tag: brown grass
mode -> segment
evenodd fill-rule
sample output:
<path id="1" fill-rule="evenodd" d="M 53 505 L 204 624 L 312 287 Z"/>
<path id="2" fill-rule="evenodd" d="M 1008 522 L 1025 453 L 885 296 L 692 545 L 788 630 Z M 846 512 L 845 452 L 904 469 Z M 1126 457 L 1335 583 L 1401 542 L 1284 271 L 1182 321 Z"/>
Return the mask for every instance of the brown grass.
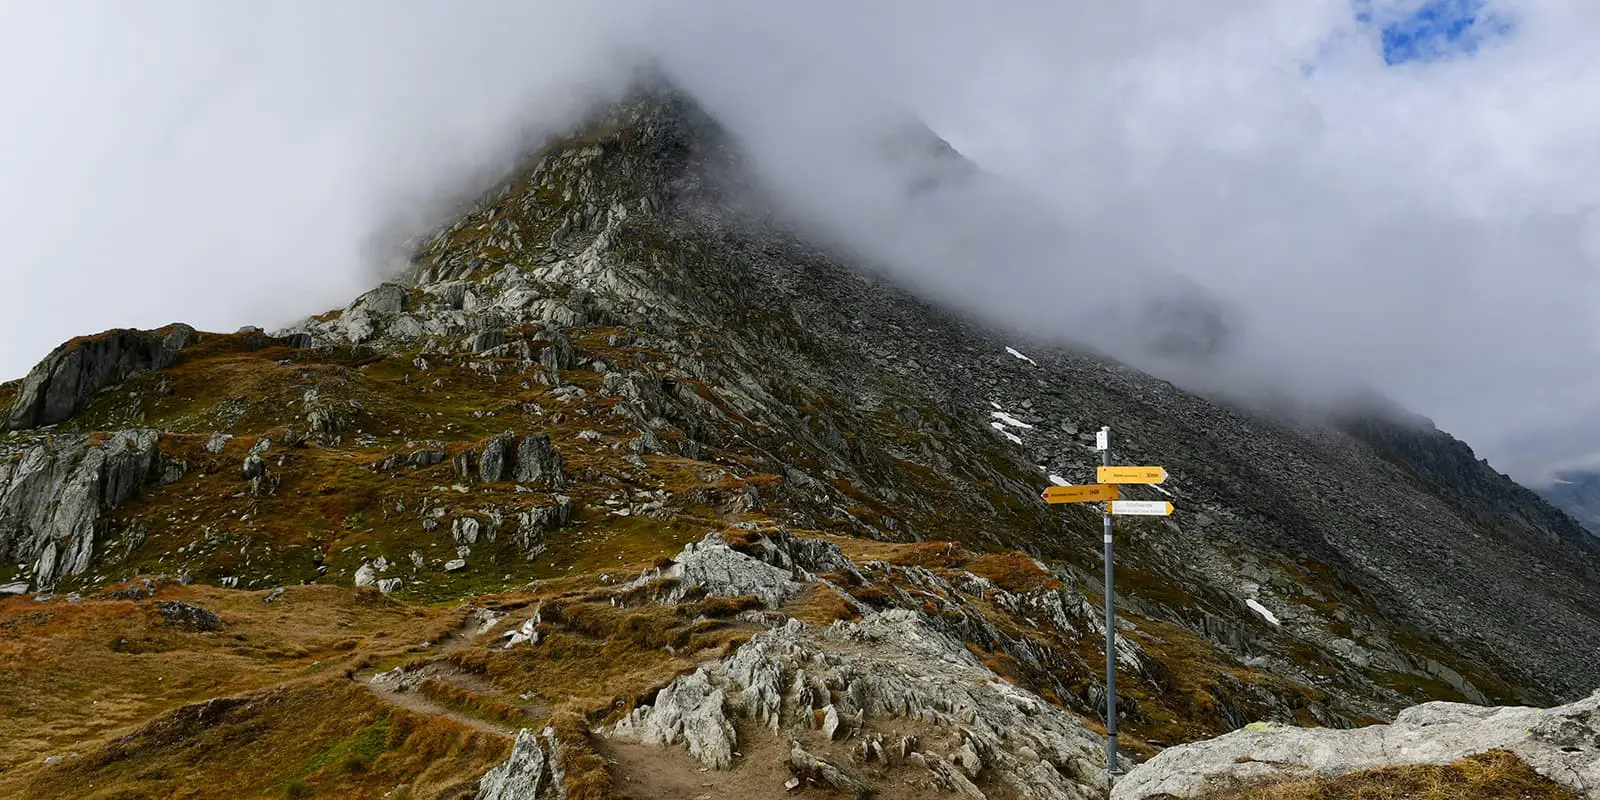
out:
<path id="1" fill-rule="evenodd" d="M 276 683 L 316 675 L 342 675 L 344 662 L 418 642 L 438 612 L 371 602 L 364 593 L 328 586 L 295 587 L 273 604 L 262 603 L 265 592 L 232 591 L 210 587 L 173 585 L 160 588 L 155 599 L 187 601 L 220 615 L 225 624 L 220 632 L 189 632 L 163 624 L 146 602 L 107 600 L 37 603 L 23 598 L 0 600 L 0 718 L 8 719 L 6 735 L 0 738 L 0 773 L 113 736 L 184 703 L 252 691 Z"/>
<path id="2" fill-rule="evenodd" d="M 565 788 L 567 800 L 610 800 L 618 796 L 604 758 L 595 751 L 590 740 L 590 732 L 583 718 L 576 713 L 564 712 L 556 715 L 551 722 L 562 748 L 562 766 L 565 773 Z"/>
<path id="3" fill-rule="evenodd" d="M 810 625 L 824 626 L 840 620 L 853 621 L 861 616 L 850 603 L 836 591 L 824 585 L 819 584 L 808 587 L 803 594 L 783 607 L 783 612 Z"/>
<path id="4" fill-rule="evenodd" d="M 14 380 L 0 384 L 0 430 L 4 429 L 13 403 L 21 388 L 21 380 Z"/>
<path id="5" fill-rule="evenodd" d="M 522 723 L 527 715 L 521 708 L 493 697 L 487 696 L 437 678 L 429 678 L 422 681 L 417 688 L 420 693 L 449 709 L 479 719 L 505 723 Z"/>
<path id="6" fill-rule="evenodd" d="M 574 710 L 590 718 L 601 719 L 631 709 L 636 701 L 707 658 L 719 658 L 760 629 L 756 626 L 727 618 L 741 610 L 759 605 L 753 598 L 716 598 L 675 606 L 614 607 L 602 596 L 590 600 L 574 597 L 546 599 L 541 609 L 541 642 L 508 650 L 492 647 L 489 642 L 475 643 L 450 654 L 449 661 L 465 671 L 482 676 L 507 695 L 531 695 L 536 703 Z"/>
<path id="7" fill-rule="evenodd" d="M 1227 787 L 1206 796 L 1208 800 L 1486 800 L 1490 798 L 1516 798 L 1520 800 L 1580 800 L 1580 795 L 1536 773 L 1530 766 L 1508 751 L 1492 751 L 1459 760 L 1447 766 L 1420 765 L 1395 767 L 1358 772 L 1334 778 L 1294 779 Z"/>
<path id="8" fill-rule="evenodd" d="M 509 754 L 509 740 L 467 729 L 447 719 L 422 716 L 384 705 L 362 687 L 336 677 L 296 682 L 216 702 L 183 706 L 60 765 L 37 767 L 0 776 L 0 795 L 35 798 L 87 798 L 97 800 L 145 798 L 334 797 L 366 800 L 389 796 L 396 784 L 409 784 L 411 798 L 452 796 L 474 785 L 479 775 Z"/>

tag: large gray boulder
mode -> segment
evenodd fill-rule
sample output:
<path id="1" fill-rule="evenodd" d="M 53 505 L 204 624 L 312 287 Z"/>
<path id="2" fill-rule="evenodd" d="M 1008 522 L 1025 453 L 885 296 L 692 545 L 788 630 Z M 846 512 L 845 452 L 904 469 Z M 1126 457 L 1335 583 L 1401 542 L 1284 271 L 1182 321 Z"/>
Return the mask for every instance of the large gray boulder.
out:
<path id="1" fill-rule="evenodd" d="M 117 329 L 94 336 L 76 338 L 57 347 L 27 375 L 10 411 L 8 425 L 11 430 L 24 430 L 55 424 L 71 418 L 101 389 L 140 374 L 172 366 L 181 351 L 196 338 L 194 329 L 186 325 L 177 324 L 158 330 L 148 331 Z"/>
<path id="2" fill-rule="evenodd" d="M 78 574 L 86 570 L 93 552 L 96 522 L 104 514 L 132 497 L 140 487 L 158 475 L 158 431 L 138 429 L 115 433 L 103 442 L 88 446 L 81 437 L 57 436 L 34 445 L 14 460 L 0 460 L 0 557 L 15 563 L 34 562 L 35 584 L 42 588 L 52 587 L 61 576 Z"/>
<path id="3" fill-rule="evenodd" d="M 1201 796 L 1237 780 L 1339 775 L 1362 770 L 1401 765 L 1447 765 L 1459 759 L 1498 749 L 1509 750 L 1546 777 L 1591 798 L 1600 798 L 1600 691 L 1583 700 L 1555 708 L 1490 707 L 1444 702 L 1425 703 L 1402 711 L 1392 724 L 1350 729 L 1309 729 L 1258 723 L 1214 739 L 1170 748 L 1129 772 L 1114 789 L 1112 800 L 1139 800 L 1164 795 L 1186 798 Z"/>

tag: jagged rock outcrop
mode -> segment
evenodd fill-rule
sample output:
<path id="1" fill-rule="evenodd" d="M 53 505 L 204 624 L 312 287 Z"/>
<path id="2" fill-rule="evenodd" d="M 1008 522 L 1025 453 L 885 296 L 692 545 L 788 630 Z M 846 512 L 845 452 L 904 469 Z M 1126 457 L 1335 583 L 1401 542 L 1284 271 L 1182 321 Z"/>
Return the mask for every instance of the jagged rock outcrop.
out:
<path id="1" fill-rule="evenodd" d="M 704 664 L 659 692 L 652 704 L 639 706 L 603 733 L 662 745 L 681 745 L 708 767 L 722 770 L 733 766 L 742 724 L 752 736 L 781 734 L 816 740 L 841 740 L 859 748 L 861 762 L 879 759 L 924 766 L 929 787 L 939 783 L 943 764 L 956 764 L 964 782 L 1000 786 L 1022 798 L 1086 800 L 1103 794 L 1101 742 L 1077 717 L 1000 679 L 956 639 L 930 626 L 919 612 L 897 609 L 816 629 L 796 620 L 758 635 L 724 660 Z"/>
<path id="2" fill-rule="evenodd" d="M 733 550 L 718 532 L 709 532 L 699 542 L 688 544 L 669 567 L 646 571 L 629 588 L 647 587 L 659 583 L 655 596 L 660 603 L 678 603 L 698 591 L 713 596 L 731 597 L 748 595 L 757 597 L 771 609 L 804 591 L 804 585 L 793 580 L 789 572 Z"/>
<path id="3" fill-rule="evenodd" d="M 1331 776 L 1387 766 L 1422 764 L 1445 765 L 1464 757 L 1501 749 L 1510 751 L 1546 777 L 1591 798 L 1600 798 L 1600 691 L 1582 700 L 1554 708 L 1490 707 L 1444 702 L 1427 703 L 1403 710 L 1392 723 L 1348 730 L 1309 729 L 1258 723 L 1211 740 L 1169 748 L 1124 776 L 1113 791 L 1112 800 L 1141 800 L 1158 797 L 1195 798 L 1242 781 L 1313 776 Z"/>
<path id="4" fill-rule="evenodd" d="M 565 484 L 566 479 L 562 457 L 554 448 L 548 435 L 522 437 L 516 444 L 516 460 L 512 473 L 513 479 L 519 483 L 549 486 L 559 488 Z"/>
<path id="5" fill-rule="evenodd" d="M 507 761 L 485 774 L 480 780 L 477 800 L 542 800 L 565 797 L 564 778 L 560 765 L 561 747 L 553 728 L 547 727 L 538 735 L 528 729 L 522 729 L 518 734 L 511 754 Z"/>
<path id="6" fill-rule="evenodd" d="M 11 430 L 25 430 L 58 423 L 71 418 L 101 389 L 139 374 L 165 368 L 175 362 L 179 354 L 197 335 L 193 328 L 182 324 L 152 331 L 121 329 L 71 340 L 59 346 L 34 368 L 25 379 L 10 411 L 8 425 Z"/>
<path id="7" fill-rule="evenodd" d="M 562 495 L 555 495 L 555 505 L 537 507 L 518 512 L 516 516 L 517 528 L 513 539 L 521 553 L 527 556 L 535 555 L 544 549 L 544 534 L 570 524 L 574 507 L 572 498 Z"/>
<path id="8" fill-rule="evenodd" d="M 94 548 L 96 521 L 104 514 L 132 497 L 141 486 L 157 476 L 159 432 L 140 429 L 119 432 L 96 444 L 88 444 L 79 436 L 56 436 L 39 441 L 13 458 L 0 460 L 0 557 L 14 562 L 33 562 L 35 584 L 40 587 L 51 587 L 62 576 L 79 574 L 88 568 Z"/>
<path id="9" fill-rule="evenodd" d="M 685 547 L 668 568 L 648 571 L 621 590 L 625 597 L 644 589 L 658 602 L 677 603 L 696 596 L 755 596 L 774 609 L 819 582 L 838 590 L 863 618 L 816 629 L 793 619 L 758 636 L 723 661 L 706 663 L 660 690 L 649 705 L 639 707 L 609 729 L 608 734 L 661 745 L 680 745 L 711 769 L 735 767 L 741 732 L 755 727 L 824 743 L 855 742 L 849 763 L 836 763 L 809 751 L 798 739 L 791 740 L 790 770 L 800 781 L 860 796 L 866 787 L 851 765 L 909 763 L 926 772 L 926 786 L 968 797 L 984 797 L 976 782 L 1003 782 L 1021 798 L 1094 797 L 1099 741 L 1070 713 L 1000 679 L 968 648 L 1005 652 L 1047 676 L 1069 663 L 1047 653 L 1036 640 L 1002 633 L 974 604 L 983 597 L 1036 629 L 1053 630 L 1063 644 L 1092 629 L 1097 615 L 1084 597 L 1061 588 L 1043 588 L 1016 594 L 966 572 L 966 586 L 957 586 L 922 567 L 873 562 L 859 567 L 834 543 L 769 529 L 757 535 L 740 531 L 738 549 L 716 531 Z M 823 573 L 873 588 L 892 607 L 875 611 L 825 579 Z M 895 741 L 894 729 L 914 721 L 947 729 L 937 748 L 908 734 Z M 1146 672 L 1143 649 L 1125 637 L 1118 662 L 1133 675 Z"/>

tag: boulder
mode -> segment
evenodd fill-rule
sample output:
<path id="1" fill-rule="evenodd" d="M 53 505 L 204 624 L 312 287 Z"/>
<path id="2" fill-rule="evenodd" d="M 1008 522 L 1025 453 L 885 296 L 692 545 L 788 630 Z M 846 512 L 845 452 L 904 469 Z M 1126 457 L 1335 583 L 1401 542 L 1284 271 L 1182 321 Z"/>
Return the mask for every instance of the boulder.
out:
<path id="1" fill-rule="evenodd" d="M 487 482 L 497 482 L 505 480 L 510 477 L 513 465 L 512 456 L 515 440 L 513 434 L 509 431 L 490 439 L 485 443 L 479 461 L 478 470 L 480 478 Z"/>
<path id="2" fill-rule="evenodd" d="M 1201 796 L 1240 781 L 1280 778 L 1331 777 L 1362 770 L 1405 765 L 1447 765 L 1459 759 L 1499 749 L 1511 751 L 1541 774 L 1588 797 L 1600 799 L 1600 691 L 1580 701 L 1551 708 L 1481 706 L 1447 702 L 1429 702 L 1403 710 L 1392 723 L 1353 729 L 1308 729 L 1259 722 L 1214 739 L 1169 748 L 1125 775 L 1113 792 L 1112 800 L 1137 800 L 1166 796 L 1185 798 Z"/>
<path id="3" fill-rule="evenodd" d="M 457 544 L 471 545 L 478 542 L 481 526 L 477 519 L 463 516 L 455 518 L 452 523 L 452 535 Z"/>
<path id="4" fill-rule="evenodd" d="M 618 731 L 645 743 L 662 745 L 683 744 L 692 756 L 712 769 L 722 770 L 731 767 L 738 739 L 735 727 L 728 714 L 726 693 L 714 684 L 709 670 L 703 667 L 695 672 L 674 681 L 658 693 L 653 704 L 642 708 L 645 712 L 624 720 Z"/>
<path id="5" fill-rule="evenodd" d="M 334 328 L 352 343 L 362 343 L 382 333 L 395 315 L 402 313 L 406 297 L 406 289 L 399 284 L 385 283 L 361 296 L 346 308 L 334 324 Z"/>
<path id="6" fill-rule="evenodd" d="M 203 632 L 216 631 L 222 627 L 222 620 L 215 614 L 203 608 L 181 601 L 160 601 L 153 604 L 161 616 L 164 623 L 170 626 L 190 631 Z"/>
<path id="7" fill-rule="evenodd" d="M 698 590 L 713 596 L 735 597 L 748 595 L 757 597 L 770 608 L 776 608 L 785 601 L 799 595 L 804 589 L 804 585 L 792 579 L 790 572 L 732 549 L 720 534 L 710 531 L 699 541 L 686 546 L 668 568 L 648 570 L 631 584 L 631 588 L 645 587 L 659 582 L 661 587 L 657 600 L 672 605 L 681 602 Z"/>
<path id="8" fill-rule="evenodd" d="M 10 430 L 26 430 L 66 421 L 81 410 L 98 391 L 137 375 L 171 366 L 183 348 L 193 341 L 196 335 L 193 328 L 180 324 L 153 331 L 117 329 L 94 336 L 76 338 L 57 347 L 27 375 L 11 409 L 8 422 Z"/>
<path id="9" fill-rule="evenodd" d="M 559 488 L 565 484 L 565 475 L 562 457 L 554 448 L 548 435 L 527 436 L 516 443 L 516 458 L 513 476 L 518 483 L 542 485 Z"/>
<path id="10" fill-rule="evenodd" d="M 555 505 L 535 508 L 519 512 L 517 516 L 518 526 L 515 536 L 515 541 L 520 552 L 531 557 L 544 549 L 543 534 L 548 531 L 570 525 L 574 503 L 571 498 L 563 495 L 555 495 Z"/>
<path id="11" fill-rule="evenodd" d="M 560 765 L 561 747 L 553 728 L 547 727 L 542 731 L 543 742 L 529 729 L 520 730 L 508 760 L 489 771 L 480 779 L 477 800 L 541 800 L 566 797 L 564 778 Z"/>
<path id="12" fill-rule="evenodd" d="M 813 785 L 836 792 L 850 798 L 865 798 L 871 794 L 870 788 L 832 762 L 814 755 L 807 751 L 797 742 L 792 742 L 789 757 L 785 763 L 793 778 L 804 784 Z"/>

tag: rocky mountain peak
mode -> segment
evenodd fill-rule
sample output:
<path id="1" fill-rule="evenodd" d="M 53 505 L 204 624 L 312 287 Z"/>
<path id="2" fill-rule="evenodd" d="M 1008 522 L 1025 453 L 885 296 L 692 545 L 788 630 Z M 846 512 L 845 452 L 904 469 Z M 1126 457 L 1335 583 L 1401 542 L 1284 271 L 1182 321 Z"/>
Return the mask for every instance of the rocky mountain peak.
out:
<path id="1" fill-rule="evenodd" d="M 17 569 L 1 585 L 0 624 L 30 651 L 61 654 L 60 670 L 7 673 L 50 710 L 15 714 L 30 733 L 0 742 L 0 791 L 38 798 L 84 796 L 87 784 L 161 796 L 177 770 L 227 776 L 242 793 L 378 794 L 404 782 L 419 796 L 590 796 L 670 794 L 680 776 L 696 793 L 772 793 L 805 785 L 854 793 L 909 784 L 921 795 L 1103 797 L 1101 526 L 1095 508 L 1045 506 L 1043 486 L 1094 481 L 1094 430 L 1112 426 L 1118 463 L 1164 465 L 1171 478 L 1124 496 L 1174 502 L 1173 517 L 1118 522 L 1119 720 L 1133 759 L 1258 722 L 1344 728 L 1386 719 L 1417 701 L 1538 702 L 1579 698 L 1600 684 L 1600 556 L 1551 509 L 1430 426 L 1308 423 L 1245 413 L 1072 346 L 1004 334 L 921 297 L 771 211 L 729 135 L 683 93 L 649 83 L 538 152 L 418 249 L 412 268 L 339 308 L 276 332 L 124 331 L 67 344 L 0 394 L 14 424 L 0 442 L 0 553 Z M 911 163 L 965 164 L 953 152 L 918 137 L 897 146 Z M 150 674 L 200 663 L 239 696 L 210 697 L 209 682 Z M 43 750 L 94 748 L 84 762 L 53 771 Z M 263 759 L 232 743 L 264 737 L 283 758 Z M 59 680 L 77 661 L 94 665 L 93 681 Z M 116 738 L 69 742 L 61 731 L 116 731 Z M 938 181 L 908 184 L 908 198 L 942 190 Z M 101 726 L 94 697 L 124 716 Z"/>

